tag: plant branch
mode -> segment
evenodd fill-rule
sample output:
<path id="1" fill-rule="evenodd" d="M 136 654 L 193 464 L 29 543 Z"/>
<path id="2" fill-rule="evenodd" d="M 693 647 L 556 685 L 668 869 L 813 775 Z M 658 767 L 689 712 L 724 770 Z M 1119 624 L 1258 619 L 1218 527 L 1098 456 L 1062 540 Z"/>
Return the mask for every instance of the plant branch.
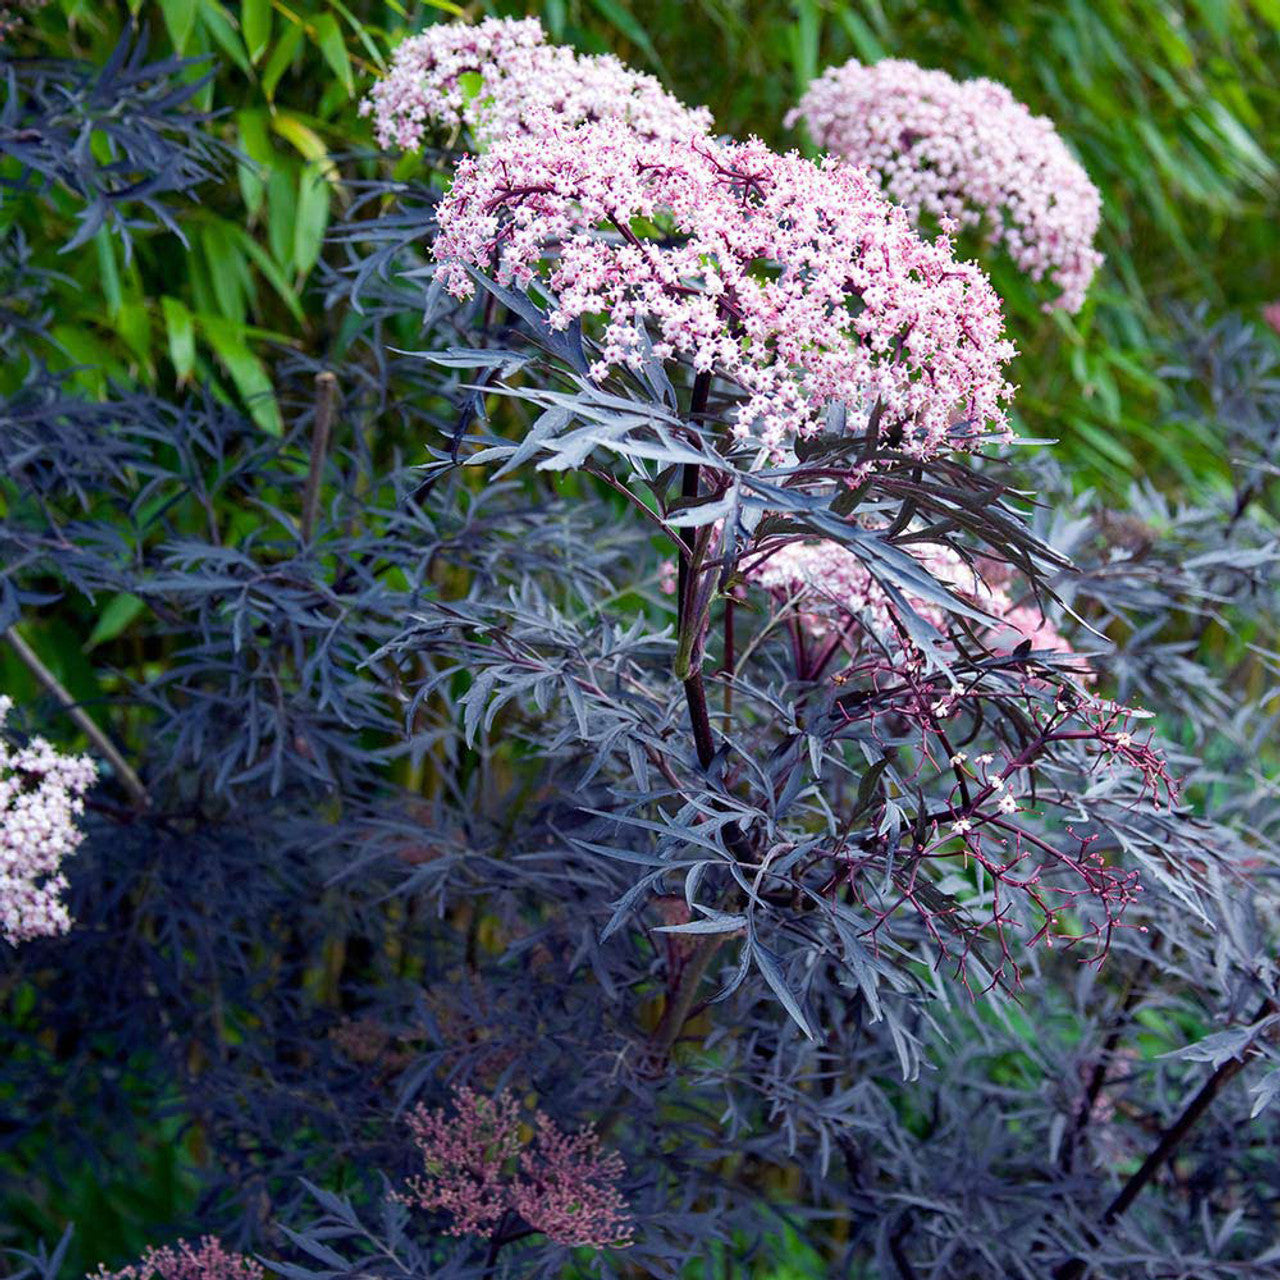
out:
<path id="1" fill-rule="evenodd" d="M 1169 1128 L 1164 1133 L 1138 1170 L 1132 1175 L 1106 1208 L 1102 1218 L 1103 1227 L 1110 1226 L 1127 1211 L 1160 1169 L 1170 1160 L 1184 1140 L 1230 1082 L 1241 1073 L 1256 1050 L 1245 1049 L 1238 1057 L 1231 1058 L 1217 1067 Z M 1054 1280 L 1084 1280 L 1088 1270 L 1088 1262 L 1077 1257 L 1058 1267 L 1054 1274 Z M 1268 996 L 1252 1020 L 1256 1022 L 1276 1011 L 1276 1002 Z"/>
<path id="2" fill-rule="evenodd" d="M 302 543 L 308 546 L 312 540 L 319 509 L 322 476 L 337 407 L 338 389 L 336 376 L 330 371 L 322 371 L 315 376 L 316 394 L 308 474 L 303 499 L 300 530 Z"/>
<path id="3" fill-rule="evenodd" d="M 14 628 L 10 627 L 4 634 L 15 654 L 37 680 L 59 703 L 111 767 L 136 807 L 145 809 L 150 803 L 150 798 L 141 780 L 109 737 L 77 703 L 71 694 Z"/>

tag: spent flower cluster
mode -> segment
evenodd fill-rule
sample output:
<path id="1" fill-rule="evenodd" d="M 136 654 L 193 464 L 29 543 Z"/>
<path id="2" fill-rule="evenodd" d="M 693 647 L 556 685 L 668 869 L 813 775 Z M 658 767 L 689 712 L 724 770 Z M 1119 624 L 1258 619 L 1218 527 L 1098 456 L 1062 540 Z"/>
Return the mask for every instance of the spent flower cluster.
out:
<path id="1" fill-rule="evenodd" d="M 66 932 L 72 923 L 60 895 L 68 885 L 61 868 L 63 859 L 73 853 L 83 838 L 75 820 L 83 810 L 83 797 L 97 776 L 94 764 L 86 757 L 61 755 L 45 740 L 37 738 L 25 747 L 11 750 L 0 737 L 0 931 L 10 944 Z M 0 731 L 12 706 L 12 700 L 0 694 Z"/>
<path id="2" fill-rule="evenodd" d="M 708 133 L 713 120 L 706 108 L 689 109 L 669 94 L 654 77 L 632 70 L 612 55 L 580 55 L 570 48 L 548 44 L 536 18 L 518 20 L 490 18 L 474 26 L 463 23 L 437 24 L 398 46 L 388 76 L 376 85 L 361 106 L 362 114 L 373 116 L 376 136 L 381 146 L 415 150 L 432 128 L 443 131 L 464 127 L 478 148 L 522 132 L 538 131 L 536 122 L 549 111 L 569 124 L 617 117 L 643 137 L 671 138 Z"/>
<path id="3" fill-rule="evenodd" d="M 947 228 L 951 223 L 983 229 L 991 243 L 1003 246 L 1019 268 L 1037 282 L 1047 277 L 1062 293 L 1051 306 L 1077 312 L 1103 256 L 1092 246 L 1100 223 L 1100 193 L 1047 118 L 1034 115 L 1002 85 L 986 78 L 960 82 L 941 71 L 924 69 L 907 60 L 886 59 L 870 67 L 855 61 L 828 70 L 811 84 L 788 121 L 803 120 L 816 143 L 874 174 L 891 197 L 908 208 L 914 217 L 930 215 Z"/>
<path id="4" fill-rule="evenodd" d="M 687 360 L 698 374 L 718 373 L 740 393 L 732 418 L 734 434 L 782 458 L 790 441 L 823 431 L 832 404 L 844 408 L 847 430 L 879 434 L 915 458 L 970 445 L 988 429 L 1008 433 L 1004 404 L 1013 394 L 1002 368 L 1015 352 L 1003 335 L 1001 304 L 982 269 L 956 259 L 946 237 L 929 244 L 861 171 L 837 161 L 813 163 L 795 153 L 779 155 L 758 141 L 720 143 L 708 138 L 644 139 L 618 120 L 571 127 L 545 116 L 537 132 L 502 140 L 481 156 L 464 160 L 439 211 L 440 233 L 433 247 L 445 285 L 459 298 L 475 291 L 468 268 L 493 269 L 502 284 L 551 292 L 551 326 L 566 330 L 576 319 L 599 318 L 601 351 L 592 373 L 597 379 L 650 358 Z"/>
<path id="5" fill-rule="evenodd" d="M 452 1220 L 446 1230 L 453 1235 L 484 1234 L 500 1227 L 509 1214 L 517 1214 L 530 1228 L 565 1246 L 623 1247 L 633 1238 L 626 1203 L 615 1185 L 626 1171 L 617 1152 L 602 1152 L 599 1137 L 588 1128 L 566 1134 L 541 1112 L 534 1117 L 532 1138 L 523 1140 L 520 1102 L 506 1090 L 489 1099 L 464 1086 L 454 1089 L 452 1114 L 419 1106 L 410 1114 L 409 1125 L 423 1161 L 424 1174 L 411 1180 L 401 1200 L 424 1210 L 445 1212 Z"/>

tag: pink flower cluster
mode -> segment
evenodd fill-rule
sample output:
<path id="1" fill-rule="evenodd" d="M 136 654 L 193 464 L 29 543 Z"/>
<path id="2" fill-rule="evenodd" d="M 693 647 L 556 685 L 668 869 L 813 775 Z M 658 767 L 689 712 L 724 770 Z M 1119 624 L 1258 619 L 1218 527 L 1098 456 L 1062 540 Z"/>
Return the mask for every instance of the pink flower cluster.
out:
<path id="1" fill-rule="evenodd" d="M 96 778 L 95 766 L 88 758 L 61 755 L 46 741 L 36 738 L 25 748 L 10 750 L 0 738 L 0 932 L 10 944 L 66 932 L 72 923 L 60 895 L 68 884 L 61 870 L 62 860 L 76 849 L 83 838 L 74 821 L 83 809 L 83 796 Z M 13 704 L 9 698 L 0 694 L 0 730 Z"/>
<path id="2" fill-rule="evenodd" d="M 361 114 L 373 116 L 376 137 L 382 147 L 418 148 L 430 125 L 443 130 L 465 127 L 478 148 L 526 131 L 548 111 L 570 124 L 605 118 L 619 118 L 644 137 L 669 138 L 708 133 L 713 122 L 708 110 L 688 108 L 670 95 L 654 77 L 633 71 L 612 55 L 583 56 L 566 47 L 545 44 L 545 34 L 537 19 L 490 19 L 473 26 L 461 23 L 435 25 L 397 47 L 390 72 L 361 105 Z"/>
<path id="3" fill-rule="evenodd" d="M 803 120 L 816 143 L 873 173 L 890 196 L 916 216 L 930 214 L 944 225 L 983 227 L 991 243 L 1004 246 L 1020 270 L 1038 282 L 1047 276 L 1062 292 L 1052 306 L 1078 312 L 1102 256 L 1092 245 L 1100 223 L 1100 194 L 1047 118 L 1035 116 L 1001 85 L 986 78 L 960 82 L 941 71 L 926 70 L 909 61 L 887 59 L 869 67 L 855 61 L 828 70 L 810 86 L 788 121 Z"/>
<path id="4" fill-rule="evenodd" d="M 173 1247 L 149 1248 L 136 1263 L 112 1273 L 101 1266 L 92 1280 L 263 1280 L 264 1268 L 251 1258 L 226 1250 L 217 1238 L 206 1236 L 196 1245 L 181 1240 Z"/>
<path id="5" fill-rule="evenodd" d="M 746 579 L 794 605 L 805 631 L 820 639 L 858 624 L 882 635 L 893 635 L 894 606 L 889 596 L 854 552 L 832 541 L 792 541 L 747 563 Z M 1029 638 L 1035 651 L 1073 652 L 1071 646 L 1035 605 L 1016 604 L 997 573 L 983 574 L 954 549 L 940 545 L 922 546 L 916 556 L 925 570 L 943 586 L 1001 621 L 987 638 L 994 652 L 1008 652 Z M 947 616 L 941 606 L 907 595 L 912 607 L 935 626 L 945 630 Z"/>
<path id="6" fill-rule="evenodd" d="M 0 45 L 4 42 L 6 37 L 18 29 L 31 14 L 44 7 L 48 0 L 0 0 Z"/>
<path id="7" fill-rule="evenodd" d="M 408 1119 L 426 1173 L 409 1182 L 403 1202 L 431 1211 L 443 1211 L 452 1218 L 449 1235 L 482 1234 L 499 1228 L 508 1214 L 517 1214 L 529 1227 L 566 1246 L 623 1247 L 633 1238 L 626 1203 L 615 1185 L 626 1171 L 617 1152 L 601 1153 L 599 1138 L 589 1129 L 566 1135 L 546 1115 L 536 1114 L 532 1137 L 526 1142 L 521 1135 L 521 1110 L 518 1101 L 506 1090 L 490 1100 L 463 1086 L 453 1091 L 453 1114 L 418 1106 Z"/>
<path id="8" fill-rule="evenodd" d="M 550 324 L 565 329 L 578 317 L 599 320 L 601 351 L 592 376 L 641 363 L 649 346 L 659 359 L 685 358 L 697 372 L 715 372 L 740 390 L 733 431 L 781 458 L 791 440 L 821 432 L 829 403 L 843 404 L 851 431 L 878 427 L 881 437 L 917 457 L 971 444 L 989 427 L 1008 433 L 1004 404 L 1013 394 L 1002 368 L 1015 351 L 1004 337 L 1000 301 L 980 268 L 956 260 L 945 237 L 930 245 L 864 173 L 834 160 L 815 164 L 796 154 L 778 155 L 759 142 L 720 143 L 708 138 L 646 139 L 616 120 L 570 128 L 545 117 L 538 133 L 502 140 L 481 157 L 465 159 L 438 211 L 440 231 L 434 249 L 445 285 L 460 298 L 475 290 L 467 266 L 494 271 L 503 284 L 550 291 Z"/>

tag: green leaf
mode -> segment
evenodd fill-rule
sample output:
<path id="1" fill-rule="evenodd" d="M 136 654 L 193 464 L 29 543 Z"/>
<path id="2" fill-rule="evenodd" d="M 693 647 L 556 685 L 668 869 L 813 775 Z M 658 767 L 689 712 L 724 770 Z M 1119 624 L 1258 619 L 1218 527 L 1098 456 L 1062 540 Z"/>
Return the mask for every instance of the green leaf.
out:
<path id="1" fill-rule="evenodd" d="M 280 79 L 292 63 L 298 52 L 303 40 L 303 29 L 299 24 L 288 27 L 276 43 L 262 75 L 262 85 L 264 94 L 269 102 L 273 101 L 276 88 Z"/>
<path id="2" fill-rule="evenodd" d="M 329 0 L 331 7 L 337 11 L 351 27 L 353 32 L 360 41 L 373 64 L 381 70 L 385 70 L 386 64 L 381 51 L 364 26 L 340 0 Z"/>
<path id="3" fill-rule="evenodd" d="M 247 343 L 244 327 L 221 317 L 201 315 L 200 324 L 213 349 L 229 374 L 254 421 L 267 433 L 277 437 L 282 434 L 282 420 L 271 380 L 265 365 L 252 351 Z"/>
<path id="4" fill-rule="evenodd" d="M 294 114 L 283 112 L 279 112 L 272 117 L 272 126 L 278 134 L 287 140 L 307 161 L 325 161 L 328 156 L 328 149 L 322 138 L 311 126 Z M 326 171 L 333 168 L 332 160 L 326 164 Z"/>
<path id="5" fill-rule="evenodd" d="M 179 54 L 185 54 L 189 40 L 193 32 L 198 10 L 197 0 L 159 0 L 166 27 L 175 51 Z"/>
<path id="6" fill-rule="evenodd" d="M 239 111 L 236 115 L 238 148 L 254 163 L 239 162 L 238 175 L 243 200 L 248 211 L 254 217 L 260 212 L 267 187 L 263 170 L 270 171 L 274 158 L 274 153 L 269 137 L 267 111 L 260 109 Z"/>
<path id="7" fill-rule="evenodd" d="M 387 70 L 387 60 L 383 59 L 383 54 L 374 40 L 365 29 L 365 25 L 340 0 L 329 0 L 329 4 L 347 19 L 347 23 L 363 46 L 371 62 L 380 70 Z"/>
<path id="8" fill-rule="evenodd" d="M 144 601 L 130 593 L 120 593 L 113 596 L 103 608 L 84 646 L 86 652 L 119 636 L 143 613 L 146 607 Z"/>
<path id="9" fill-rule="evenodd" d="M 252 282 L 243 256 L 226 226 L 218 220 L 204 226 L 201 237 L 201 243 L 208 266 L 211 283 L 218 307 L 223 316 L 241 323 L 247 319 L 248 300 L 252 293 Z"/>
<path id="10" fill-rule="evenodd" d="M 100 287 L 107 306 L 108 315 L 114 317 L 119 313 L 123 300 L 121 282 L 109 231 L 104 225 L 93 235 L 98 258 Z"/>
<path id="11" fill-rule="evenodd" d="M 644 27 L 635 16 L 617 0 L 592 0 L 592 5 L 602 16 L 616 27 L 622 34 L 639 48 L 654 67 L 662 71 L 662 63 Z"/>
<path id="12" fill-rule="evenodd" d="M 170 296 L 165 296 L 160 300 L 166 325 L 170 358 L 180 383 L 190 378 L 194 370 L 195 352 L 194 318 L 183 302 Z"/>
<path id="13" fill-rule="evenodd" d="M 349 98 L 354 95 L 354 79 L 351 63 L 342 32 L 337 20 L 330 12 L 319 16 L 315 22 L 318 43 L 325 60 L 346 89 Z"/>
<path id="14" fill-rule="evenodd" d="M 314 162 L 304 168 L 299 181 L 297 207 L 293 241 L 293 264 L 298 274 L 305 275 L 311 271 L 319 257 L 329 217 L 330 187 L 324 176 L 322 164 Z"/>
<path id="15" fill-rule="evenodd" d="M 241 39 L 230 16 L 218 0 L 201 0 L 200 9 L 201 20 L 205 29 L 211 34 L 214 40 L 247 77 L 252 75 L 252 70 Z"/>
<path id="16" fill-rule="evenodd" d="M 293 257 L 294 231 L 297 207 L 296 190 L 292 168 L 278 167 L 273 170 L 267 183 L 268 231 L 268 242 L 275 261 L 285 268 L 291 268 Z"/>
<path id="17" fill-rule="evenodd" d="M 256 65 L 266 51 L 270 41 L 272 26 L 272 11 L 271 0 L 241 0 L 241 28 L 250 59 Z"/>
<path id="18" fill-rule="evenodd" d="M 305 325 L 305 315 L 297 293 L 271 255 L 251 236 L 241 228 L 232 226 L 231 230 L 241 246 L 284 302 L 295 320 L 300 326 Z"/>

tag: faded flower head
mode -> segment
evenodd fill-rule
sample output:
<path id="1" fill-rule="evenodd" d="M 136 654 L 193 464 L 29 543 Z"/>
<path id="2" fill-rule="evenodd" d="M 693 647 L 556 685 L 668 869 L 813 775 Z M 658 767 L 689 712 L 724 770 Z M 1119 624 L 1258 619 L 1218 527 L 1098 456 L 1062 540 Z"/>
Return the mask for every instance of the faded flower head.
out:
<path id="1" fill-rule="evenodd" d="M 411 1180 L 400 1200 L 419 1208 L 447 1213 L 453 1220 L 445 1230 L 452 1235 L 483 1234 L 492 1230 L 508 1212 L 518 1214 L 529 1227 L 561 1245 L 599 1248 L 626 1246 L 633 1236 L 625 1201 L 615 1185 L 626 1171 L 617 1152 L 602 1153 L 598 1136 L 588 1128 L 568 1135 L 543 1114 L 534 1115 L 532 1138 L 523 1139 L 520 1104 L 509 1091 L 487 1098 L 466 1087 L 454 1088 L 452 1113 L 418 1106 L 409 1117 L 410 1128 L 423 1160 L 424 1174 Z"/>
<path id="2" fill-rule="evenodd" d="M 72 923 L 60 895 L 68 884 L 61 870 L 62 860 L 74 852 L 83 837 L 74 822 L 83 809 L 83 796 L 95 780 L 96 768 L 88 758 L 62 755 L 40 737 L 21 749 L 10 749 L 0 737 L 0 931 L 10 944 L 66 932 Z M 12 706 L 11 699 L 0 694 L 0 731 Z"/>
<path id="3" fill-rule="evenodd" d="M 388 76 L 373 88 L 360 111 L 372 117 L 380 146 L 417 149 L 428 130 L 464 127 L 480 148 L 526 130 L 546 111 L 571 124 L 616 117 L 646 137 L 667 138 L 708 132 L 713 121 L 708 110 L 688 108 L 670 95 L 654 77 L 631 70 L 612 55 L 581 56 L 570 48 L 546 44 L 544 31 L 535 17 L 521 20 L 489 18 L 474 26 L 463 23 L 437 24 L 397 47 Z"/>
<path id="4" fill-rule="evenodd" d="M 264 1268 L 252 1258 L 226 1250 L 218 1239 L 207 1235 L 196 1245 L 180 1240 L 172 1247 L 148 1248 L 138 1262 L 113 1272 L 101 1266 L 91 1280 L 263 1280 Z"/>
<path id="5" fill-rule="evenodd" d="M 1002 246 L 1020 270 L 1036 281 L 1048 278 L 1062 293 L 1051 306 L 1077 312 L 1103 256 L 1092 246 L 1100 223 L 1101 195 L 1047 118 L 1035 116 L 1002 85 L 984 78 L 961 82 L 940 71 L 926 70 L 909 61 L 886 59 L 870 67 L 854 61 L 828 70 L 811 85 L 787 121 L 803 120 L 816 143 L 870 171 L 893 199 L 906 206 L 914 218 L 926 213 L 942 223 L 983 228 L 992 244 Z"/>
<path id="6" fill-rule="evenodd" d="M 815 164 L 795 153 L 779 156 L 760 142 L 720 143 L 707 138 L 647 140 L 616 120 L 570 128 L 546 116 L 539 131 L 497 142 L 485 155 L 464 160 L 439 210 L 440 231 L 434 249 L 445 285 L 460 298 L 475 290 L 467 267 L 494 270 L 500 283 L 550 292 L 549 322 L 560 329 L 586 318 L 598 326 L 602 352 L 591 373 L 598 379 L 648 358 L 686 360 L 697 372 L 715 372 L 739 390 L 733 433 L 783 458 L 790 441 L 823 431 L 829 405 L 842 406 L 849 431 L 873 431 L 915 458 L 972 445 L 987 429 L 1008 433 L 1004 404 L 1013 394 L 1002 367 L 1015 351 L 1004 337 L 1000 301 L 980 268 L 956 260 L 945 237 L 926 243 L 864 173 L 836 160 Z"/>

